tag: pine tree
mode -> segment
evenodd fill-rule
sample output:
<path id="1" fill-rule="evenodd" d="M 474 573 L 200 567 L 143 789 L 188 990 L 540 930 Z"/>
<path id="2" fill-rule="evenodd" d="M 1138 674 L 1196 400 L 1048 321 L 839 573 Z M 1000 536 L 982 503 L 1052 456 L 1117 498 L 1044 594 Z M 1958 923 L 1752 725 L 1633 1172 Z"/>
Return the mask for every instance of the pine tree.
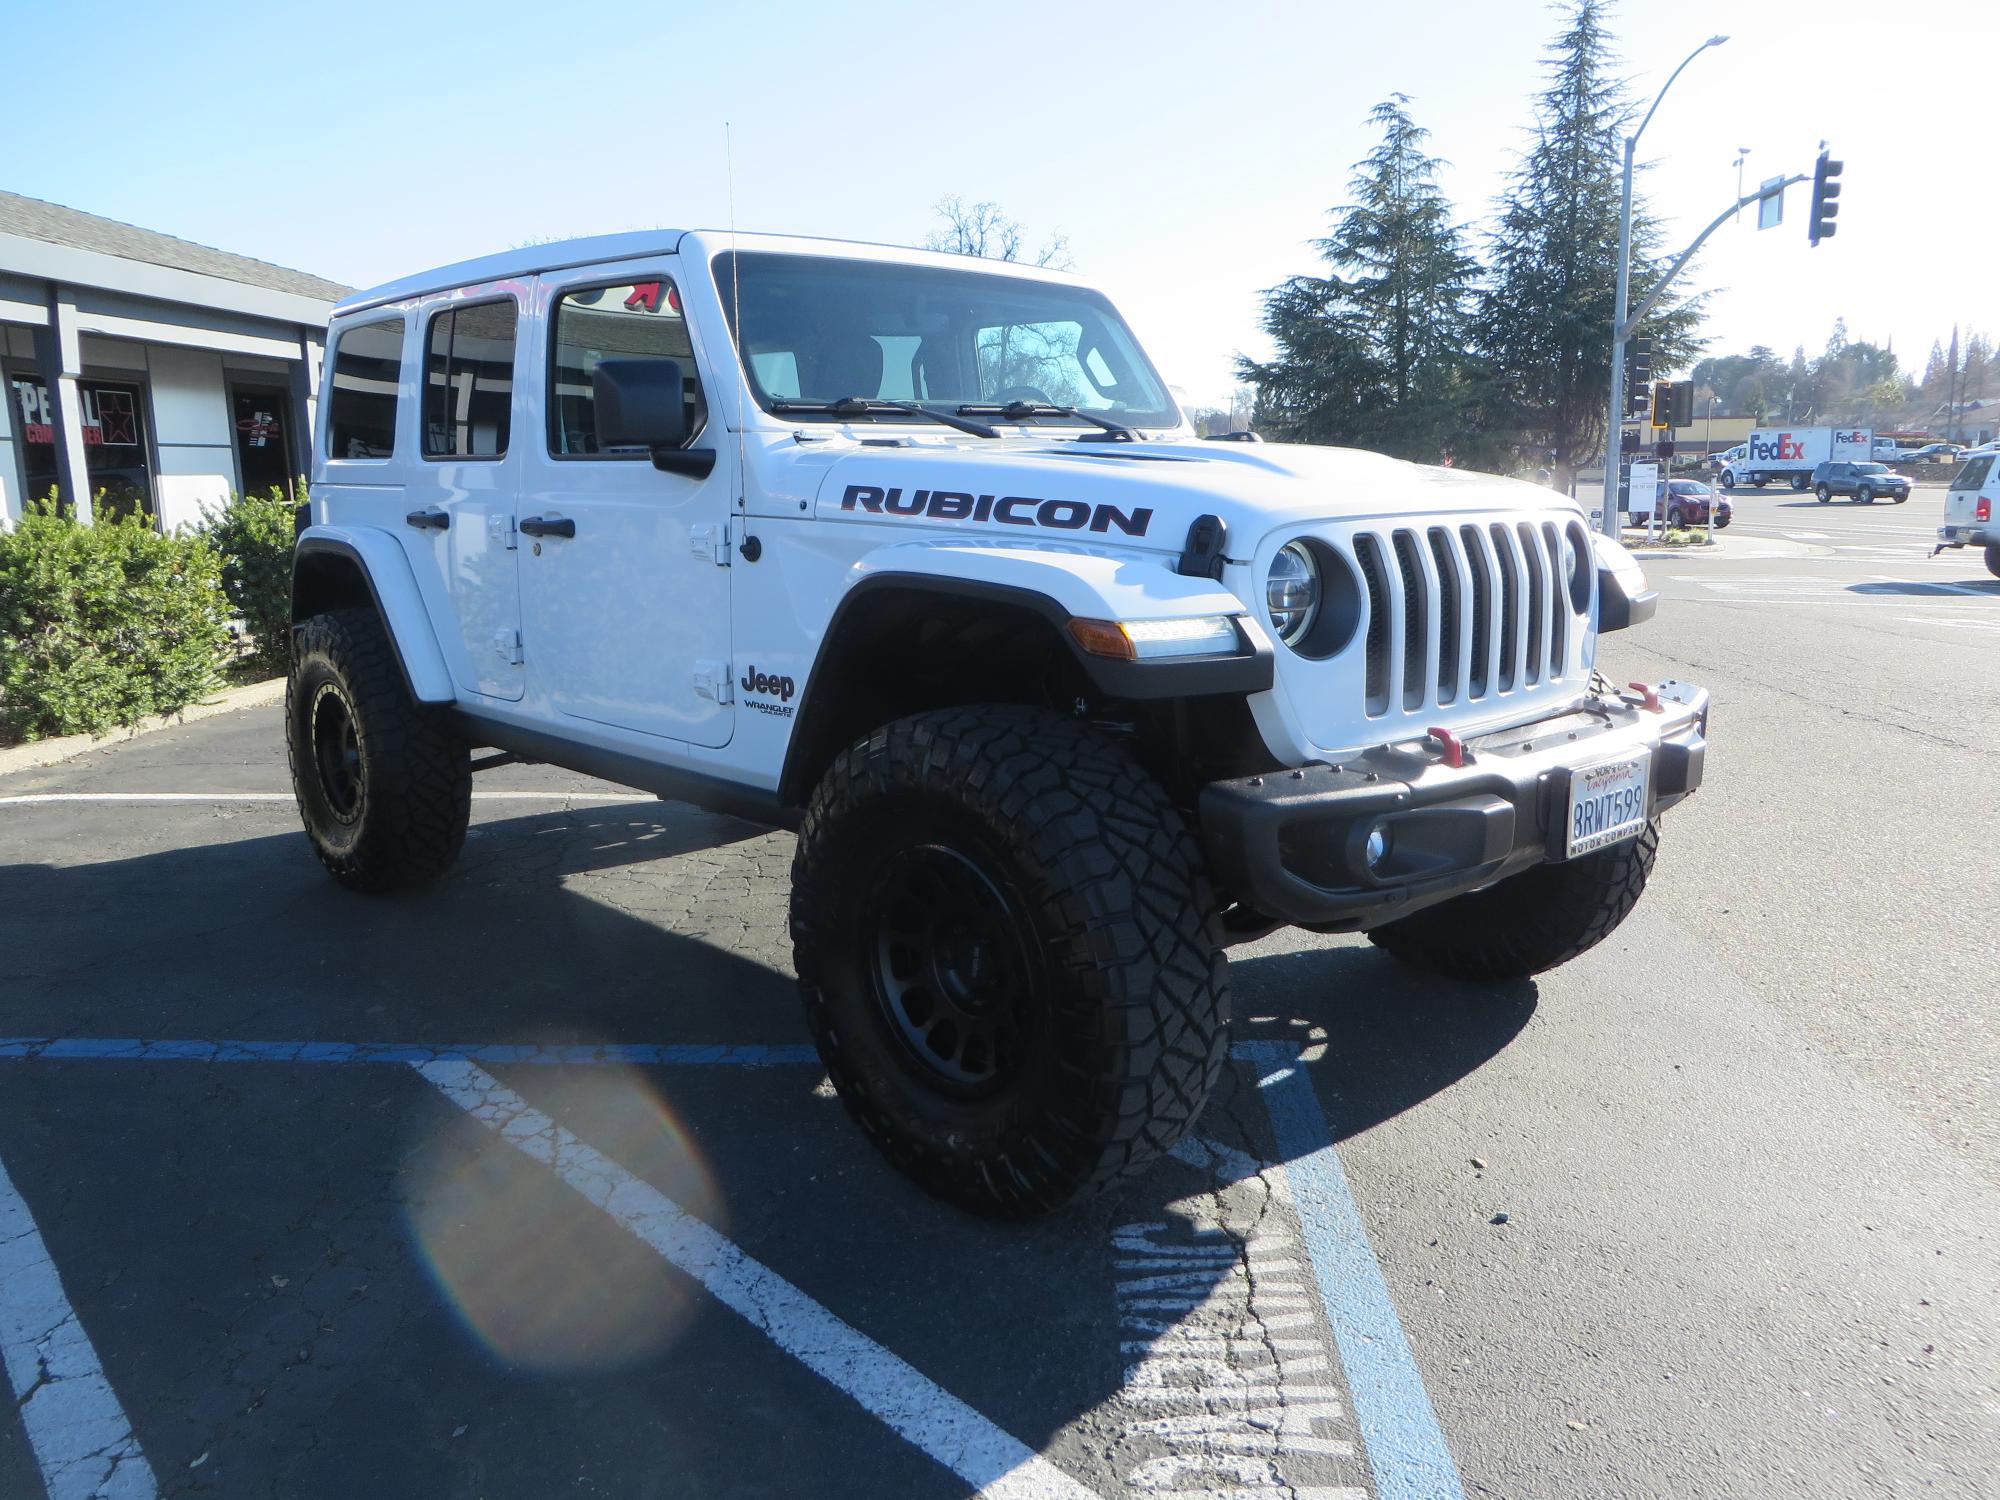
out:
<path id="1" fill-rule="evenodd" d="M 1449 203 L 1435 182 L 1439 160 L 1424 151 L 1429 134 L 1410 117 L 1407 96 L 1397 94 L 1373 108 L 1368 119 L 1382 131 L 1381 144 L 1354 167 L 1353 202 L 1335 211 L 1334 231 L 1314 244 L 1332 275 L 1294 277 L 1266 293 L 1263 326 L 1279 348 L 1269 363 L 1239 360 L 1239 375 L 1257 390 L 1259 425 L 1296 440 L 1361 446 L 1420 461 L 1436 461 L 1448 448 L 1465 448 L 1472 429 L 1465 413 L 1471 399 L 1465 345 L 1477 265 L 1463 252 Z"/>
<path id="2" fill-rule="evenodd" d="M 1503 197 L 1490 251 L 1491 281 L 1479 313 L 1481 342 L 1496 375 L 1491 421 L 1513 428 L 1524 442 L 1550 455 L 1560 483 L 1603 452 L 1609 391 L 1610 333 L 1615 305 L 1622 141 L 1629 111 L 1605 24 L 1606 0 L 1570 0 L 1563 32 L 1555 38 L 1547 64 L 1551 82 L 1538 99 L 1536 137 Z M 1664 372 L 1685 366 L 1700 344 L 1695 334 L 1703 298 L 1666 294 L 1637 332 L 1654 339 L 1654 368 Z M 1636 307 L 1671 262 L 1656 253 L 1661 237 L 1658 224 L 1634 201 L 1631 296 Z"/>

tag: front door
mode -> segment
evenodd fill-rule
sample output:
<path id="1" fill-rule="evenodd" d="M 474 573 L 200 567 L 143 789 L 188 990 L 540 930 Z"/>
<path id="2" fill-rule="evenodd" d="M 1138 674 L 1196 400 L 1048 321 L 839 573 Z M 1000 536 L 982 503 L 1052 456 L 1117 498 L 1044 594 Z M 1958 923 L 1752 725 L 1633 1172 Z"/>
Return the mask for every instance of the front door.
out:
<path id="1" fill-rule="evenodd" d="M 667 258 L 540 277 L 535 298 L 549 347 L 538 363 L 549 384 L 542 401 L 542 431 L 526 443 L 519 514 L 522 521 L 523 635 L 534 691 L 562 715 L 712 748 L 729 742 L 733 722 L 729 708 L 730 597 L 727 538 L 735 459 L 703 397 L 702 352 L 693 345 L 674 278 L 677 261 Z M 687 378 L 694 446 L 718 449 L 715 469 L 703 479 L 658 471 L 645 451 L 609 448 L 597 441 L 591 375 L 599 359 L 678 359 Z"/>

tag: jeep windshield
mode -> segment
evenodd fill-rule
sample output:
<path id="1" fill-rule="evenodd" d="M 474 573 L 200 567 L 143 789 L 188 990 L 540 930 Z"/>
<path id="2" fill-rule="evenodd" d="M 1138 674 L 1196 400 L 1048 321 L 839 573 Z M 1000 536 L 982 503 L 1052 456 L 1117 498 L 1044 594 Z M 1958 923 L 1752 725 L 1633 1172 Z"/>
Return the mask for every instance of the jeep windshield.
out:
<path id="1" fill-rule="evenodd" d="M 717 285 L 754 397 L 765 410 L 794 421 L 942 421 L 962 405 L 982 419 L 1096 429 L 1124 426 L 1168 428 L 1179 423 L 1178 408 L 1109 300 L 1087 288 L 971 269 L 765 252 L 731 252 L 714 259 Z"/>

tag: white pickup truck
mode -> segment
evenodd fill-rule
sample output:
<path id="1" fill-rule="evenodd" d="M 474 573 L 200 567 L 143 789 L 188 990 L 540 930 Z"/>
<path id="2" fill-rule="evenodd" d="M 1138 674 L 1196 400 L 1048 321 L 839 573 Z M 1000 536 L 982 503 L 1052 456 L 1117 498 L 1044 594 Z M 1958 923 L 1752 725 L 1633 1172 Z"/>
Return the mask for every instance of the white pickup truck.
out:
<path id="1" fill-rule="evenodd" d="M 445 874 L 466 834 L 476 746 L 798 830 L 789 925 L 807 1024 L 847 1110 L 890 1159 L 934 1193 L 995 1216 L 1039 1214 L 1116 1182 L 1163 1152 L 1196 1120 L 1228 1054 L 1228 946 L 1288 925 L 1364 933 L 1397 959 L 1472 981 L 1512 980 L 1566 961 L 1611 933 L 1641 896 L 1662 815 L 1702 781 L 1709 695 L 1684 683 L 1611 685 L 1595 673 L 1600 633 L 1643 620 L 1654 602 L 1629 554 L 1589 529 L 1576 503 L 1527 483 L 1334 449 L 1198 439 L 1109 299 L 1061 274 L 910 250 L 753 235 L 656 231 L 533 247 L 420 274 L 345 299 L 332 316 L 310 495 L 297 540 L 287 730 L 294 787 L 311 848 L 340 883 L 389 891 Z"/>

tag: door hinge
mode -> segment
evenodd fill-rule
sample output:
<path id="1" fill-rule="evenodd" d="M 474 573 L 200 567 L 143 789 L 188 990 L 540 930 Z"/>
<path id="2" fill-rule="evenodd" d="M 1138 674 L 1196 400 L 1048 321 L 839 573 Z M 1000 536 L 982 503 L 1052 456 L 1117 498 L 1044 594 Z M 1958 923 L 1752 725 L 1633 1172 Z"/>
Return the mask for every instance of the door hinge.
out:
<path id="1" fill-rule="evenodd" d="M 693 681 L 697 695 L 721 705 L 733 702 L 733 679 L 729 663 L 711 660 L 699 660 L 694 664 Z"/>
<path id="2" fill-rule="evenodd" d="M 511 664 L 521 664 L 523 660 L 523 647 L 520 632 L 516 629 L 504 627 L 494 631 L 493 639 L 496 650 L 505 661 Z"/>
<path id="3" fill-rule="evenodd" d="M 730 549 L 728 527 L 726 523 L 720 525 L 704 524 L 695 525 L 690 528 L 691 547 L 695 558 L 723 567 L 730 566 Z"/>
<path id="4" fill-rule="evenodd" d="M 489 540 L 492 544 L 505 550 L 515 550 L 518 544 L 513 515 L 495 512 L 487 515 L 487 528 Z"/>

